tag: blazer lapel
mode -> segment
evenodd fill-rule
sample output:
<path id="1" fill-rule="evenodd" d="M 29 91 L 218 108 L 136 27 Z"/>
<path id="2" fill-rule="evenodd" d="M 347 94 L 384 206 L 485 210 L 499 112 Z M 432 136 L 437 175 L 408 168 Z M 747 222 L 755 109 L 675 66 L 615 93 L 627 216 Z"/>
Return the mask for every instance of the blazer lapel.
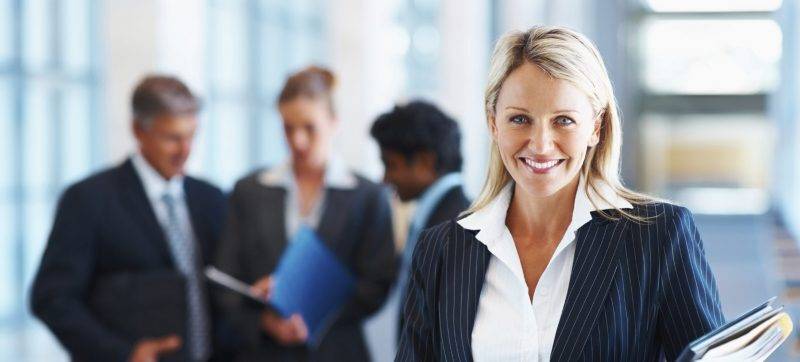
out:
<path id="1" fill-rule="evenodd" d="M 197 244 L 199 253 L 198 263 L 203 266 L 211 257 L 211 241 L 204 237 L 210 234 L 206 232 L 208 224 L 203 222 L 202 213 L 203 209 L 197 204 L 200 199 L 196 192 L 193 181 L 187 177 L 184 180 L 184 190 L 187 207 L 189 214 L 192 231 Z"/>
<path id="2" fill-rule="evenodd" d="M 316 230 L 324 243 L 334 251 L 338 250 L 337 245 L 338 239 L 343 233 L 343 229 L 346 224 L 348 213 L 343 210 L 348 210 L 353 197 L 354 191 L 350 190 L 327 188 L 322 213 Z"/>
<path id="3" fill-rule="evenodd" d="M 556 361 L 571 361 L 579 359 L 591 333 L 594 329 L 618 268 L 618 253 L 626 224 L 625 220 L 609 221 L 601 218 L 596 212 L 592 212 L 593 220 L 579 229 L 576 238 L 576 252 L 565 304 L 556 333 L 551 360 Z"/>
<path id="4" fill-rule="evenodd" d="M 142 231 L 146 236 L 147 242 L 150 242 L 164 260 L 170 265 L 172 265 L 172 260 L 164 233 L 156 218 L 153 208 L 146 196 L 143 185 L 136 172 L 130 159 L 121 166 L 121 186 L 125 189 L 122 193 L 122 200 L 128 205 L 127 209 L 131 211 L 133 218 Z"/>
<path id="5" fill-rule="evenodd" d="M 261 240 L 257 245 L 265 259 L 264 261 L 270 272 L 275 268 L 288 243 L 288 239 L 286 227 L 286 210 L 287 194 L 286 190 L 281 187 L 277 187 L 265 186 L 259 190 L 263 191 L 253 196 L 260 198 L 258 205 L 262 205 L 267 207 L 259 207 L 255 210 L 260 214 L 258 219 L 264 221 L 257 224 L 258 229 L 255 235 L 259 235 Z"/>
<path id="6" fill-rule="evenodd" d="M 439 327 L 442 332 L 442 353 L 448 357 L 444 360 L 472 360 L 471 337 L 478 307 L 479 300 L 491 254 L 483 243 L 475 239 L 475 232 L 466 230 L 456 224 L 452 241 L 444 251 L 443 271 L 441 270 L 440 290 L 443 305 L 439 310 Z"/>

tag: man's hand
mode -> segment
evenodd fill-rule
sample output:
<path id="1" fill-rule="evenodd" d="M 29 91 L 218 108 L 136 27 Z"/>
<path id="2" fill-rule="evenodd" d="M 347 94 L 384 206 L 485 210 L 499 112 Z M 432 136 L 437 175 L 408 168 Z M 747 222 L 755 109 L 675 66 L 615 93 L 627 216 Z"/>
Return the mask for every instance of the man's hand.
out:
<path id="1" fill-rule="evenodd" d="M 181 338 L 175 335 L 170 335 L 162 338 L 147 339 L 143 339 L 136 344 L 130 358 L 130 362 L 157 362 L 159 355 L 176 351 L 180 348 L 182 343 Z"/>
<path id="2" fill-rule="evenodd" d="M 261 316 L 261 325 L 262 329 L 282 345 L 294 345 L 304 343 L 308 338 L 308 329 L 302 318 L 299 314 L 294 314 L 287 319 L 284 319 L 277 315 L 269 311 L 264 311 Z"/>

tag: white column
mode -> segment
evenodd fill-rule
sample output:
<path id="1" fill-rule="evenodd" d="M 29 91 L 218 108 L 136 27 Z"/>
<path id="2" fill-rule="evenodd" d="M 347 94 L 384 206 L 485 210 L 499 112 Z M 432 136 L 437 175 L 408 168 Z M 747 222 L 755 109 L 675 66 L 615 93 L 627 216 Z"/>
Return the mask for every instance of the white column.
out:
<path id="1" fill-rule="evenodd" d="M 134 87 L 144 75 L 154 72 L 172 74 L 186 82 L 192 90 L 202 95 L 205 83 L 206 2 L 202 0 L 107 0 L 102 3 L 103 13 L 101 27 L 103 36 L 104 88 L 105 119 L 103 120 L 106 134 L 106 162 L 116 163 L 136 149 L 131 129 L 130 99 Z"/>
<path id="2" fill-rule="evenodd" d="M 103 13 L 101 27 L 103 36 L 104 82 L 104 95 L 103 103 L 106 108 L 104 114 L 106 119 L 102 120 L 105 128 L 106 138 L 104 143 L 107 147 L 105 161 L 116 164 L 134 149 L 134 141 L 131 129 L 130 97 L 133 88 L 141 75 L 154 68 L 156 64 L 157 50 L 155 39 L 157 38 L 157 0 L 109 0 L 102 3 Z"/>
<path id="3" fill-rule="evenodd" d="M 402 74 L 404 47 L 408 48 L 407 41 L 398 30 L 395 16 L 399 1 L 342 0 L 330 7 L 328 39 L 331 64 L 339 79 L 337 94 L 338 117 L 340 121 L 340 128 L 334 144 L 336 153 L 343 157 L 350 166 L 376 180 L 382 176 L 382 167 L 379 156 L 379 150 L 369 135 L 369 129 L 375 117 L 391 108 L 403 84 Z"/>
<path id="4" fill-rule="evenodd" d="M 488 157 L 488 135 L 483 102 L 483 94 L 486 83 L 490 53 L 490 10 L 488 1 L 480 0 L 476 1 L 442 0 L 440 4 L 439 25 L 441 44 L 439 63 L 439 98 L 441 107 L 459 122 L 462 132 L 462 154 L 465 162 L 463 171 L 467 192 L 475 196 L 484 182 L 486 164 Z"/>

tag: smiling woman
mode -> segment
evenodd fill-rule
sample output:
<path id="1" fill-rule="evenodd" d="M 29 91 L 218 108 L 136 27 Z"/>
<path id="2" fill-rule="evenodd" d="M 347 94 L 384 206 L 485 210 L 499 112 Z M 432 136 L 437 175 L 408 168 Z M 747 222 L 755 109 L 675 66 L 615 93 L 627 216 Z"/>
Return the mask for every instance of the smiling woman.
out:
<path id="1" fill-rule="evenodd" d="M 674 359 L 691 341 L 723 323 L 717 288 L 690 212 L 684 208 L 657 201 L 623 187 L 618 174 L 621 139 L 620 122 L 611 85 L 601 57 L 592 43 L 581 34 L 559 27 L 535 27 L 525 32 L 511 32 L 500 39 L 493 54 L 485 97 L 486 116 L 492 142 L 488 175 L 482 193 L 463 218 L 436 226 L 421 235 L 412 262 L 398 360 L 536 360 L 541 361 Z"/>

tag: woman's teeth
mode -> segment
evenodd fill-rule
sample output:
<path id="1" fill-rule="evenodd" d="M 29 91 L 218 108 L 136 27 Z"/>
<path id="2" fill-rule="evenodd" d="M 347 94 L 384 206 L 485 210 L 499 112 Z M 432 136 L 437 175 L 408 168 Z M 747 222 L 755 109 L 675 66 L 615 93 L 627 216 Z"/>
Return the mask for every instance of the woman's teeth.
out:
<path id="1" fill-rule="evenodd" d="M 536 162 L 530 159 L 524 158 L 524 162 L 535 169 L 546 169 L 551 168 L 558 164 L 561 160 L 553 160 L 545 162 Z"/>

